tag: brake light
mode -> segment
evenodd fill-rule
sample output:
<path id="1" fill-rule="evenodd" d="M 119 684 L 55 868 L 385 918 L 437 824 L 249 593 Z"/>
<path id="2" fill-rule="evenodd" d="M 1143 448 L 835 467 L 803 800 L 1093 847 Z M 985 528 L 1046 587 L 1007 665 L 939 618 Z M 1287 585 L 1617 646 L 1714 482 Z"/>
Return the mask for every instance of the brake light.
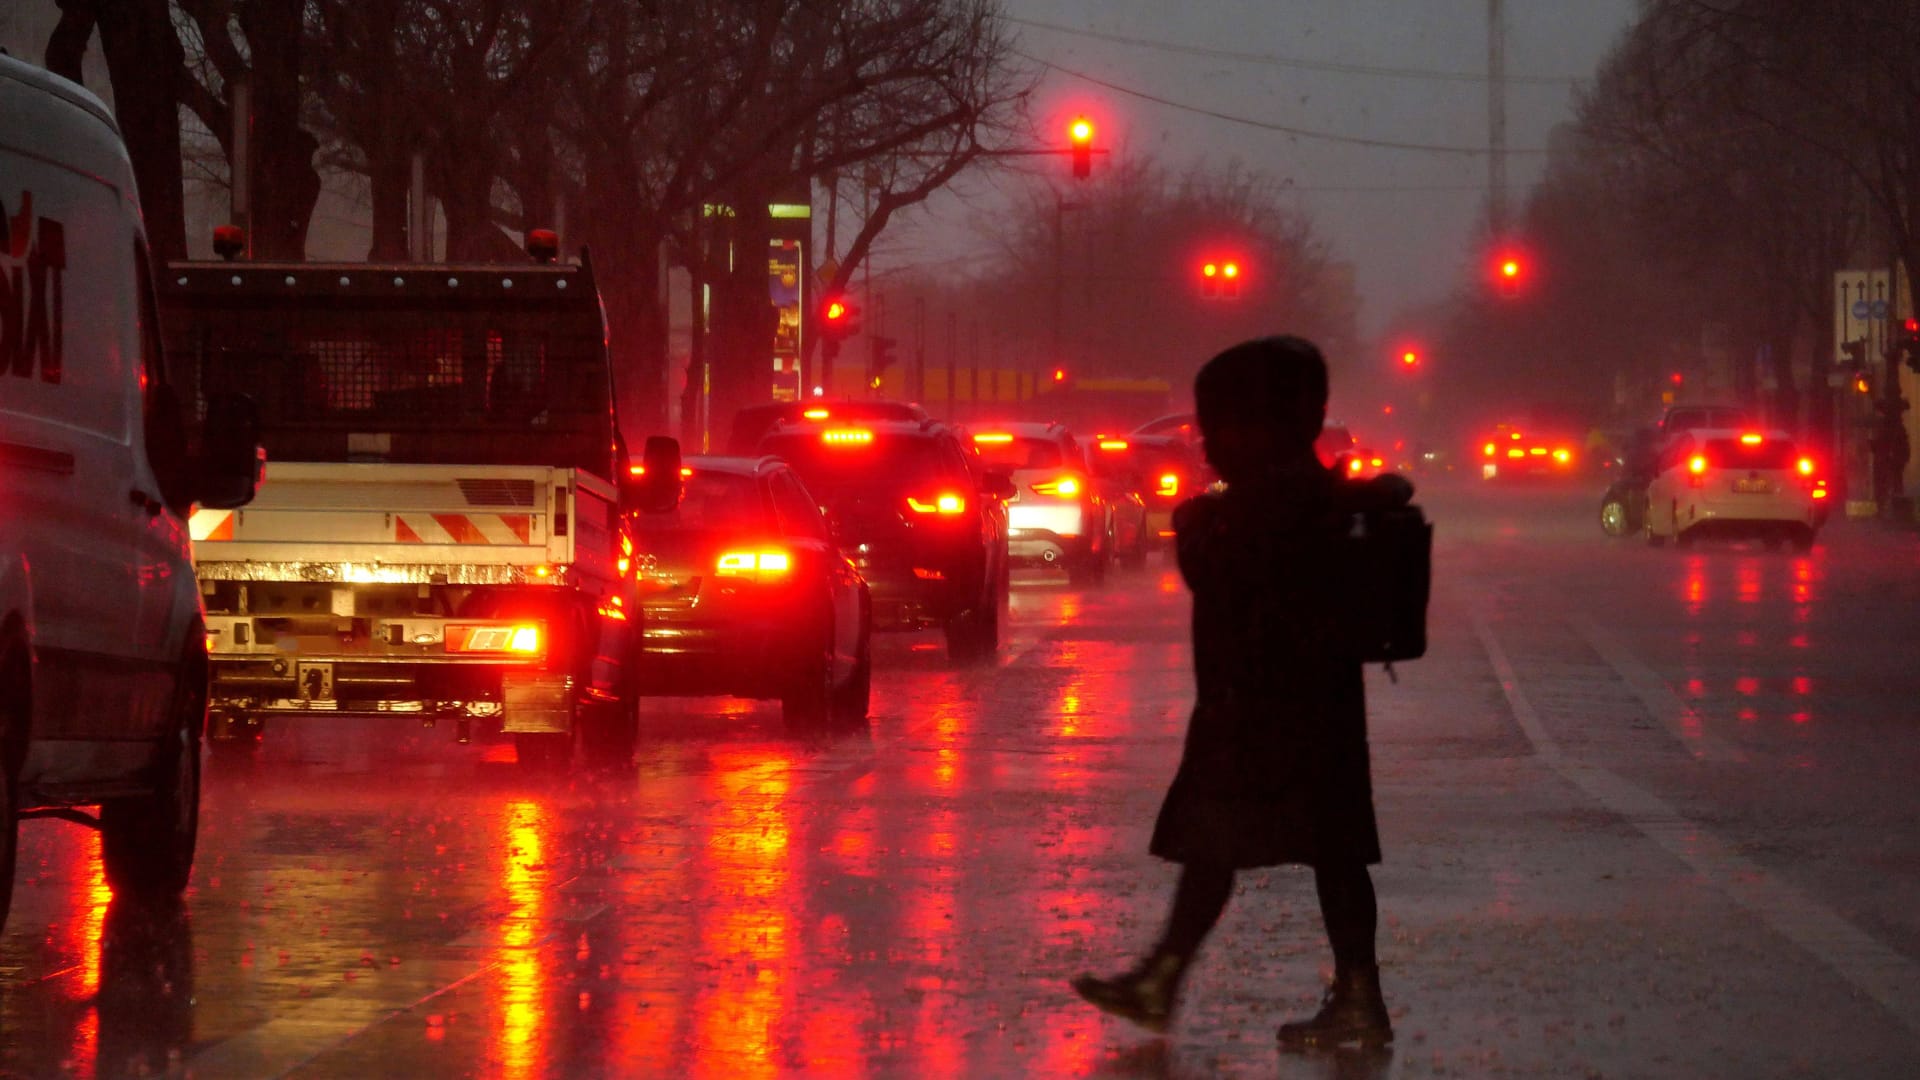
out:
<path id="1" fill-rule="evenodd" d="M 1496 451 L 1496 447 L 1494 443 L 1488 441 L 1483 448 L 1485 456 L 1493 457 Z"/>
<path id="2" fill-rule="evenodd" d="M 646 470 L 645 465 L 635 464 L 629 467 L 629 474 L 636 477 L 645 476 Z M 681 478 L 690 478 L 693 474 L 691 467 L 683 467 L 679 470 Z"/>
<path id="3" fill-rule="evenodd" d="M 1703 474 L 1706 470 L 1708 463 L 1706 457 L 1697 454 L 1688 461 L 1688 468 L 1690 472 L 1696 475 Z"/>
<path id="4" fill-rule="evenodd" d="M 1177 496 L 1180 488 L 1179 475 L 1171 473 L 1160 476 L 1156 493 L 1160 496 L 1169 498 Z"/>
<path id="5" fill-rule="evenodd" d="M 1124 451 L 1128 449 L 1130 444 L 1125 440 L 1101 440 L 1098 444 L 1099 449 L 1106 451 Z"/>
<path id="6" fill-rule="evenodd" d="M 947 493 L 935 496 L 931 502 L 923 502 L 910 496 L 906 499 L 910 509 L 917 513 L 928 514 L 956 515 L 964 512 L 966 508 L 965 498 L 956 494 Z"/>
<path id="7" fill-rule="evenodd" d="M 1369 463 L 1372 468 L 1382 468 L 1384 464 L 1383 459 L 1376 457 L 1370 459 Z"/>
<path id="8" fill-rule="evenodd" d="M 1815 464 L 1811 458 L 1803 457 L 1797 461 L 1797 469 L 1802 476 L 1812 476 L 1815 468 Z"/>
<path id="9" fill-rule="evenodd" d="M 1056 480 L 1037 483 L 1029 486 L 1036 494 L 1053 497 L 1070 498 L 1078 495 L 1081 489 L 1079 481 L 1075 477 L 1067 476 Z"/>
<path id="10" fill-rule="evenodd" d="M 532 655 L 541 653 L 543 645 L 542 627 L 538 624 L 505 624 L 501 625 L 451 625 L 446 628 L 444 650 L 451 653 L 487 652 Z"/>
<path id="11" fill-rule="evenodd" d="M 1533 447 L 1528 450 L 1528 454 L 1534 456 L 1546 456 L 1549 452 L 1545 447 Z"/>
<path id="12" fill-rule="evenodd" d="M 1358 474 L 1363 470 L 1364 464 L 1359 458 L 1349 459 L 1348 468 L 1350 473 Z"/>
<path id="13" fill-rule="evenodd" d="M 1819 484 L 1811 491 L 1811 497 L 1816 500 L 1827 498 L 1829 493 L 1827 488 L 1823 484 Z"/>
<path id="14" fill-rule="evenodd" d="M 774 550 L 763 551 L 728 552 L 721 555 L 717 561 L 716 570 L 720 576 L 743 576 L 754 577 L 783 574 L 791 570 L 791 558 L 787 552 Z"/>
<path id="15" fill-rule="evenodd" d="M 822 432 L 822 441 L 829 445 L 860 445 L 869 444 L 874 440 L 872 431 L 853 429 Z"/>
<path id="16" fill-rule="evenodd" d="M 980 444 L 1009 444 L 1014 440 L 1011 433 L 982 433 L 974 435 L 975 443 Z"/>
<path id="17" fill-rule="evenodd" d="M 1755 433 L 1745 433 L 1740 436 L 1740 441 L 1743 445 L 1752 446 L 1760 445 L 1763 441 L 1762 435 Z"/>
<path id="18" fill-rule="evenodd" d="M 829 410 L 822 408 L 811 408 L 803 411 L 802 415 L 804 419 L 813 420 L 823 420 L 829 418 L 830 414 Z"/>
<path id="19" fill-rule="evenodd" d="M 1507 452 L 1507 457 L 1511 459 L 1520 459 L 1525 457 L 1525 451 L 1520 448 L 1510 448 Z"/>

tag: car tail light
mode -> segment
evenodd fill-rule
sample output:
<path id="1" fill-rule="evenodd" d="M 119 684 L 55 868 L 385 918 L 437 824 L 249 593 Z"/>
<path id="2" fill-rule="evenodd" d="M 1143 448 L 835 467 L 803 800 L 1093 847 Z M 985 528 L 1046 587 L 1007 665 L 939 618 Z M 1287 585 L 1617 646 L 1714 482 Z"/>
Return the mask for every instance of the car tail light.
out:
<path id="1" fill-rule="evenodd" d="M 1037 483 L 1030 485 L 1032 491 L 1043 496 L 1066 498 L 1076 497 L 1081 491 L 1080 481 L 1071 475 L 1054 480 Z"/>
<path id="2" fill-rule="evenodd" d="M 1130 445 L 1128 441 L 1116 439 L 1099 440 L 1098 447 L 1104 451 L 1124 451 L 1128 449 Z"/>
<path id="3" fill-rule="evenodd" d="M 1803 457 L 1797 460 L 1796 466 L 1797 470 L 1802 476 L 1811 477 L 1815 470 L 1815 463 L 1810 457 Z"/>
<path id="4" fill-rule="evenodd" d="M 1755 446 L 1760 445 L 1763 441 L 1763 437 L 1758 433 L 1745 433 L 1740 436 L 1740 441 L 1743 445 L 1750 446 Z"/>
<path id="5" fill-rule="evenodd" d="M 1009 433 L 983 433 L 974 435 L 974 441 L 978 444 L 1000 445 L 1009 444 L 1013 441 L 1013 435 Z"/>
<path id="6" fill-rule="evenodd" d="M 1491 457 L 1495 455 L 1496 451 L 1495 443 L 1489 442 L 1484 445 L 1483 450 L 1485 456 Z"/>
<path id="7" fill-rule="evenodd" d="M 1156 494 L 1162 497 L 1170 498 L 1178 496 L 1180 488 L 1180 479 L 1177 473 L 1167 473 L 1159 476 Z"/>
<path id="8" fill-rule="evenodd" d="M 716 573 L 721 576 L 759 578 L 783 575 L 791 570 L 791 557 L 787 552 L 774 550 L 727 552 L 720 555 L 716 564 Z"/>
<path id="9" fill-rule="evenodd" d="M 966 512 L 966 503 L 965 498 L 957 494 L 943 493 L 925 501 L 909 496 L 907 502 L 910 509 L 916 513 L 927 514 L 956 515 Z"/>
<path id="10" fill-rule="evenodd" d="M 445 630 L 444 649 L 451 653 L 507 653 L 525 655 L 536 655 L 542 652 L 544 636 L 542 623 L 524 623 L 523 624 L 449 625 Z"/>
<path id="11" fill-rule="evenodd" d="M 1507 457 L 1510 459 L 1523 459 L 1526 455 L 1523 449 L 1516 447 L 1507 449 Z"/>
<path id="12" fill-rule="evenodd" d="M 1813 489 L 1811 492 L 1811 497 L 1816 500 L 1828 498 L 1829 493 L 1824 481 L 1816 481 Z"/>
<path id="13" fill-rule="evenodd" d="M 822 442 L 828 445 L 847 446 L 870 444 L 873 440 L 873 433 L 867 430 L 855 429 L 845 429 L 822 432 Z"/>
<path id="14" fill-rule="evenodd" d="M 1348 471 L 1353 474 L 1359 474 L 1365 466 L 1363 461 L 1358 458 L 1349 459 L 1348 466 Z"/>
<path id="15" fill-rule="evenodd" d="M 1704 487 L 1704 476 L 1707 470 L 1708 464 L 1707 458 L 1698 454 L 1688 460 L 1689 485 L 1693 487 Z"/>
<path id="16" fill-rule="evenodd" d="M 1563 448 L 1554 450 L 1552 454 L 1553 459 L 1558 463 L 1563 465 L 1571 463 L 1571 455 L 1569 451 Z"/>
<path id="17" fill-rule="evenodd" d="M 804 419 L 813 420 L 824 420 L 830 418 L 830 411 L 824 408 L 812 408 L 803 411 L 802 415 Z"/>

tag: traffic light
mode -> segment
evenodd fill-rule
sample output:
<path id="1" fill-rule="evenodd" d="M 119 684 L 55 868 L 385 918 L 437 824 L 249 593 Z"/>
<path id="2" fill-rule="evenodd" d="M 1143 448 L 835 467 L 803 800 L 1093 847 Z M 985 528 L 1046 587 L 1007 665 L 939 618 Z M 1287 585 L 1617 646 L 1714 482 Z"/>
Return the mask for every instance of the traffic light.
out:
<path id="1" fill-rule="evenodd" d="M 1518 251 L 1504 250 L 1497 253 L 1493 263 L 1492 270 L 1497 291 L 1502 297 L 1513 297 L 1518 295 L 1528 276 L 1528 269 L 1525 259 Z"/>
<path id="2" fill-rule="evenodd" d="M 1403 368 L 1410 370 L 1417 368 L 1420 363 L 1420 357 L 1418 351 L 1412 348 L 1408 348 L 1402 351 L 1400 359 Z"/>
<path id="3" fill-rule="evenodd" d="M 1920 319 L 1909 317 L 1901 325 L 1895 336 L 1895 347 L 1903 353 L 1906 365 L 1916 373 L 1920 373 Z"/>
<path id="4" fill-rule="evenodd" d="M 1052 369 L 1051 376 L 1052 382 L 1057 386 L 1065 384 L 1068 378 L 1068 371 L 1063 367 L 1057 367 Z"/>
<path id="5" fill-rule="evenodd" d="M 821 331 L 824 340 L 831 342 L 843 341 L 860 330 L 860 310 L 842 295 L 830 295 L 821 306 Z"/>
<path id="6" fill-rule="evenodd" d="M 1200 275 L 1201 295 L 1208 299 L 1237 297 L 1241 294 L 1242 269 L 1236 261 L 1208 261 L 1201 266 Z"/>
<path id="7" fill-rule="evenodd" d="M 883 383 L 886 370 L 898 361 L 894 349 L 897 343 L 895 338 L 876 335 L 869 341 L 870 349 L 868 375 L 869 386 L 874 389 L 879 389 Z"/>
<path id="8" fill-rule="evenodd" d="M 1068 133 L 1071 153 L 1072 175 L 1078 179 L 1090 177 L 1091 167 L 1092 142 L 1094 135 L 1094 126 L 1088 118 L 1081 116 L 1076 118 L 1069 124 Z"/>

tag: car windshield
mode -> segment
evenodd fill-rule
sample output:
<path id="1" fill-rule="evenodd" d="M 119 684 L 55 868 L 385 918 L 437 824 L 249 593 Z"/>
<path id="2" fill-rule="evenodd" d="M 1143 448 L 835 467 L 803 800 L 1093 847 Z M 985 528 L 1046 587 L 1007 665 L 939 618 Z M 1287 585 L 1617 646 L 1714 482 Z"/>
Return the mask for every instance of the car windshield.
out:
<path id="1" fill-rule="evenodd" d="M 646 526 L 649 530 L 708 530 L 728 532 L 752 532 L 766 527 L 766 511 L 755 482 L 751 477 L 730 473 L 710 472 L 694 468 L 684 482 L 682 499 L 676 508 L 664 513 L 647 515 Z"/>
<path id="2" fill-rule="evenodd" d="M 1715 439 L 1704 442 L 1701 452 L 1710 465 L 1721 468 L 1757 470 L 1777 470 L 1793 468 L 1795 461 L 1795 448 L 1793 443 L 1784 439 L 1768 439 L 1757 442 L 1735 439 Z"/>
<path id="3" fill-rule="evenodd" d="M 762 452 L 784 458 L 801 477 L 808 490 L 824 501 L 867 491 L 902 493 L 921 490 L 933 483 L 956 480 L 943 469 L 938 444 L 931 438 L 878 433 L 830 431 L 822 432 L 786 433 L 767 438 L 759 445 Z"/>
<path id="4" fill-rule="evenodd" d="M 975 444 L 984 463 L 988 468 L 1023 469 L 1053 469 L 1064 465 L 1064 455 L 1058 440 L 1041 437 L 996 437 L 992 432 L 975 436 Z"/>

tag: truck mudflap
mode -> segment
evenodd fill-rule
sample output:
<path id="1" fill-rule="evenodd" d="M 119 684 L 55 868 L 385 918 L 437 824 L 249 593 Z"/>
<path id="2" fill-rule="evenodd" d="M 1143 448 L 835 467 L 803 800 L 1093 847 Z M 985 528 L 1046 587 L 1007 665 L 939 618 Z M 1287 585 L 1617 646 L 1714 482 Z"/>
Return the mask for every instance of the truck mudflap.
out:
<path id="1" fill-rule="evenodd" d="M 571 675 L 527 672 L 508 674 L 503 678 L 502 689 L 503 698 L 502 731 L 509 734 L 566 733 L 571 729 L 573 717 L 574 681 Z"/>

